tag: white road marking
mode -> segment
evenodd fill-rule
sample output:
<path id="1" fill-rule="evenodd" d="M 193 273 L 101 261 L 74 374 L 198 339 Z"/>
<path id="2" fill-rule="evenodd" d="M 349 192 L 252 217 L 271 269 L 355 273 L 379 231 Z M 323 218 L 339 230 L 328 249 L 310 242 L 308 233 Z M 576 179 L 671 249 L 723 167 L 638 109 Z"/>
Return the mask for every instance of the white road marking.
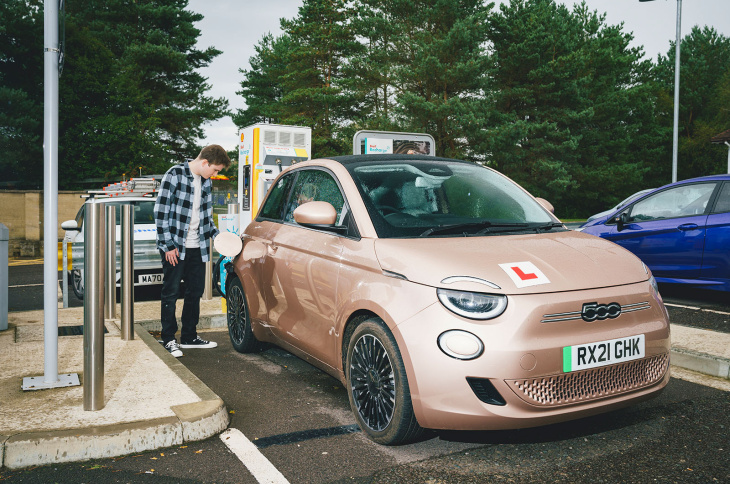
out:
<path id="1" fill-rule="evenodd" d="M 230 428 L 220 434 L 220 438 L 225 445 L 235 454 L 259 483 L 266 484 L 289 484 L 289 482 L 242 432 L 237 429 Z"/>
<path id="2" fill-rule="evenodd" d="M 29 287 L 42 286 L 45 284 L 43 283 L 37 283 L 33 284 L 17 285 L 11 285 L 7 287 L 9 288 L 16 288 Z"/>

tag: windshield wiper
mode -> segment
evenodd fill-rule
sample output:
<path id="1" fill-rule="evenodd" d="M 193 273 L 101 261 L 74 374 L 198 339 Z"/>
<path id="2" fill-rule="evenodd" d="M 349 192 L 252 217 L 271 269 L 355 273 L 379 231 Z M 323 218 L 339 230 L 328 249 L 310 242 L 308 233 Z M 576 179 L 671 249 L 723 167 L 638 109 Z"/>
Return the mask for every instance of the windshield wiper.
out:
<path id="1" fill-rule="evenodd" d="M 511 229 L 520 228 L 525 228 L 529 227 L 529 223 L 495 223 L 486 220 L 479 222 L 474 222 L 436 226 L 428 229 L 419 235 L 419 237 L 426 237 L 435 234 L 462 231 L 472 229 L 479 229 L 474 235 L 482 235 L 483 233 L 490 232 L 492 228 L 507 228 Z M 464 235 L 468 235 L 465 232 Z"/>
<path id="2" fill-rule="evenodd" d="M 549 231 L 554 228 L 565 228 L 564 224 L 561 222 L 552 222 L 547 224 L 536 227 L 536 230 L 538 233 L 542 231 Z"/>

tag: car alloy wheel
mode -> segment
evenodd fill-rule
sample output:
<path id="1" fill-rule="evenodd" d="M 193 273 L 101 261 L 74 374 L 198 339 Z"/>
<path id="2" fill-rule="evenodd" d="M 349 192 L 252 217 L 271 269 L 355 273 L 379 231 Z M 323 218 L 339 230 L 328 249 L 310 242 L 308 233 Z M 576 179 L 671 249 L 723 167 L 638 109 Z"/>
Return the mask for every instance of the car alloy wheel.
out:
<path id="1" fill-rule="evenodd" d="M 361 323 L 354 331 L 349 341 L 346 367 L 351 407 L 362 430 L 373 440 L 381 444 L 392 445 L 413 441 L 420 436 L 423 430 L 418 424 L 413 411 L 409 388 L 402 358 L 392 335 L 380 319 L 372 318 Z"/>
<path id="2" fill-rule="evenodd" d="M 240 281 L 237 277 L 233 277 L 226 291 L 227 317 L 229 335 L 232 345 L 236 351 L 243 353 L 253 352 L 259 349 L 260 345 L 256 339 L 252 331 L 249 314 L 244 292 Z"/>
<path id="3" fill-rule="evenodd" d="M 83 272 L 79 269 L 74 269 L 70 272 L 71 286 L 73 291 L 77 298 L 83 300 L 84 298 L 84 287 Z"/>

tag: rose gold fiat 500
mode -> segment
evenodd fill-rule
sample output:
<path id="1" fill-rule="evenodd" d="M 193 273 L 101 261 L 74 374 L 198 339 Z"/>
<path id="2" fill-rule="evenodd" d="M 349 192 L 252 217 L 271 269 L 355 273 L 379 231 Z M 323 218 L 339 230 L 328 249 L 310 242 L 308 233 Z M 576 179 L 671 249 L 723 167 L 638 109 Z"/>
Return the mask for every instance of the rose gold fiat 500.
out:
<path id="1" fill-rule="evenodd" d="M 344 382 L 357 423 L 370 438 L 385 445 L 415 440 L 424 428 L 465 430 L 510 429 L 549 424 L 604 412 L 654 397 L 667 385 L 670 346 L 668 316 L 650 271 L 633 254 L 608 241 L 567 229 L 551 212 L 552 207 L 494 170 L 467 162 L 409 155 L 365 155 L 316 160 L 295 165 L 275 179 L 255 220 L 244 230 L 242 252 L 227 266 L 226 291 L 230 339 L 238 352 L 252 352 L 264 341 L 284 348 Z"/>

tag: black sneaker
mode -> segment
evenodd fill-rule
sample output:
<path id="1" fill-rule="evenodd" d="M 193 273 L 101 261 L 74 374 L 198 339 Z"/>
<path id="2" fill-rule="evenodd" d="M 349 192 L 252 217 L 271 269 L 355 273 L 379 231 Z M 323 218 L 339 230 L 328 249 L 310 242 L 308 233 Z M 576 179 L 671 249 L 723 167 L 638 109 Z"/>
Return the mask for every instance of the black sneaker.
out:
<path id="1" fill-rule="evenodd" d="M 172 356 L 178 358 L 183 356 L 183 352 L 181 351 L 180 346 L 176 341 L 177 340 L 172 340 L 165 344 L 164 347 Z"/>
<path id="2" fill-rule="evenodd" d="M 181 341 L 180 348 L 214 348 L 218 346 L 217 342 L 212 342 L 204 340 L 197 336 L 194 340 L 187 342 Z"/>

